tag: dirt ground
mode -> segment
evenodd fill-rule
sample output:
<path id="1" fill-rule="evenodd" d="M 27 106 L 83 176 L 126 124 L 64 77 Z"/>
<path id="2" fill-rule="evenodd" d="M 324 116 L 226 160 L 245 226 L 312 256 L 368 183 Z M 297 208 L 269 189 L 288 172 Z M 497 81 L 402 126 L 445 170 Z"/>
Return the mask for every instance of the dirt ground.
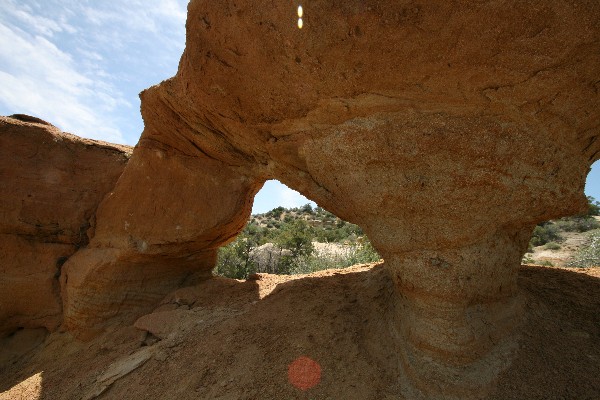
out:
<path id="1" fill-rule="evenodd" d="M 0 344 L 0 399 L 240 399 L 402 399 L 403 383 L 398 377 L 398 360 L 386 321 L 393 289 L 381 263 L 294 277 L 262 274 L 244 282 L 221 278 L 210 280 L 195 287 L 181 289 L 169 295 L 154 313 L 143 317 L 133 326 L 120 326 L 88 342 L 75 341 L 68 333 L 45 334 L 43 330 L 22 330 Z M 500 376 L 496 391 L 487 399 L 600 399 L 600 268 L 580 270 L 533 266 L 522 266 L 518 283 L 526 300 L 528 315 L 523 329 L 519 352 L 512 366 Z M 299 365 L 310 372 L 311 379 L 299 382 L 294 374 Z"/>
<path id="2" fill-rule="evenodd" d="M 534 247 L 532 253 L 526 253 L 524 260 L 525 263 L 548 265 L 548 262 L 555 266 L 567 266 L 567 265 L 577 253 L 580 249 L 588 245 L 590 241 L 590 234 L 594 231 L 590 231 L 586 232 L 559 232 L 562 238 L 559 242 L 560 248 L 555 250 L 546 249 L 545 245 Z M 599 223 L 600 221 L 600 216 L 593 216 Z M 532 262 L 527 262 L 528 258 Z"/>
<path id="3" fill-rule="evenodd" d="M 565 266 L 577 252 L 580 249 L 589 242 L 589 237 L 587 232 L 582 233 L 576 232 L 562 232 L 561 234 L 565 240 L 560 243 L 560 249 L 555 250 L 546 249 L 544 245 L 535 247 L 533 249 L 533 253 L 526 254 L 526 257 L 531 257 L 534 263 L 540 263 L 546 261 L 551 263 L 556 266 Z"/>

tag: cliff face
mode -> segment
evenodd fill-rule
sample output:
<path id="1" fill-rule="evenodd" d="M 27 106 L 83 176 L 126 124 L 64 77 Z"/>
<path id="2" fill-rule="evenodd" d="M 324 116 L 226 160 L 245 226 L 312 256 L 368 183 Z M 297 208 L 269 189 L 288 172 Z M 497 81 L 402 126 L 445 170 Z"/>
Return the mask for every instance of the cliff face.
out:
<path id="1" fill-rule="evenodd" d="M 209 277 L 217 248 L 232 239 L 241 229 L 251 209 L 252 198 L 266 179 L 278 179 L 344 219 L 361 225 L 383 257 L 398 296 L 393 301 L 398 311 L 390 322 L 398 343 L 398 360 L 403 372 L 424 397 L 477 397 L 485 393 L 512 358 L 522 314 L 515 274 L 533 226 L 540 221 L 584 210 L 583 188 L 589 167 L 599 156 L 600 3 L 592 2 L 533 1 L 527 2 L 370 1 L 314 2 L 305 5 L 304 29 L 296 28 L 295 8 L 284 2 L 253 1 L 217 2 L 193 0 L 188 7 L 187 44 L 176 76 L 141 93 L 145 131 L 113 193 L 98 207 L 96 232 L 87 248 L 69 259 L 63 267 L 62 285 L 66 327 L 79 334 L 103 326 L 109 318 L 131 319 L 172 288 Z"/>
<path id="2" fill-rule="evenodd" d="M 0 211 L 0 336 L 19 328 L 43 327 L 54 330 L 62 321 L 62 306 L 60 296 L 59 278 L 62 265 L 79 248 L 88 244 L 88 232 L 92 233 L 95 211 L 102 198 L 111 190 L 124 168 L 131 152 L 131 148 L 84 139 L 62 132 L 55 127 L 39 119 L 22 115 L 0 118 L 0 180 L 1 184 Z"/>

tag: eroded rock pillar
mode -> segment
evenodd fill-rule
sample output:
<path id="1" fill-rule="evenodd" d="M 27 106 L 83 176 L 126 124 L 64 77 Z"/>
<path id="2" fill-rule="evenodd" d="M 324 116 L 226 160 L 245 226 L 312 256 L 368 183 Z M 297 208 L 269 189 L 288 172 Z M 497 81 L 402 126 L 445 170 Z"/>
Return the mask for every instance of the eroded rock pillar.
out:
<path id="1" fill-rule="evenodd" d="M 510 364 L 511 358 L 518 346 L 517 331 L 523 317 L 522 298 L 518 295 L 517 280 L 518 269 L 530 235 L 529 228 L 516 232 L 502 230 L 463 247 L 437 250 L 418 250 L 402 253 L 385 255 L 386 265 L 392 276 L 399 296 L 397 301 L 392 328 L 399 340 L 398 347 L 402 371 L 416 387 L 408 390 L 411 397 L 436 398 L 478 398 L 484 395 L 497 378 L 499 373 Z"/>

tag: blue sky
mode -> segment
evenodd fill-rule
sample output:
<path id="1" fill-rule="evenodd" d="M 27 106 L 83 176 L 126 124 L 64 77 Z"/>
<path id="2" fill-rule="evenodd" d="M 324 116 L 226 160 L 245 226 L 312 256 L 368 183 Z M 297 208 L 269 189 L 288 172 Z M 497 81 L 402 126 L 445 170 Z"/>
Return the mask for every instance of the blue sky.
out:
<path id="1" fill-rule="evenodd" d="M 185 25 L 187 0 L 38 0 L 0 0 L 0 115 L 24 113 L 40 117 L 67 131 L 80 136 L 135 146 L 143 129 L 138 92 L 174 75 L 185 43 Z M 309 200 L 276 181 L 268 181 L 256 198 L 254 212 L 265 212 L 280 205 L 287 207 L 296 207 L 306 204 Z"/>
<path id="2" fill-rule="evenodd" d="M 187 0 L 0 0 L 0 115 L 24 113 L 40 117 L 64 130 L 80 136 L 124 144 L 135 145 L 143 128 L 139 107 L 138 92 L 174 75 L 185 43 L 185 24 Z M 275 181 L 268 181 L 255 200 L 254 212 L 264 212 L 281 205 L 285 207 L 297 207 L 309 202 L 305 197 Z M 586 193 L 600 199 L 600 167 L 596 166 L 588 178 Z"/>

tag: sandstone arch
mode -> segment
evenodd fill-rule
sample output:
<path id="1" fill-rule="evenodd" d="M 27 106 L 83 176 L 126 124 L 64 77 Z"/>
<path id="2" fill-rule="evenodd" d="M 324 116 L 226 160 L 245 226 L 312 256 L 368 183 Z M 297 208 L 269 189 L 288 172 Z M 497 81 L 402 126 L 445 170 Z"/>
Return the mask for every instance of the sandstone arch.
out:
<path id="1" fill-rule="evenodd" d="M 112 195 L 99 207 L 97 229 L 89 247 L 68 261 L 63 278 L 66 326 L 75 331 L 100 325 L 107 318 L 132 306 L 144 306 L 174 284 L 208 277 L 216 248 L 235 235 L 250 211 L 250 200 L 265 179 L 276 178 L 344 219 L 361 225 L 383 257 L 397 289 L 397 319 L 390 322 L 398 337 L 399 361 L 417 389 L 431 397 L 480 397 L 510 360 L 521 314 L 515 276 L 531 230 L 537 222 L 581 211 L 585 205 L 583 187 L 590 164 L 599 158 L 600 5 L 593 2 L 510 2 L 384 1 L 313 2 L 305 6 L 305 28 L 298 31 L 293 8 L 284 2 L 253 1 L 215 2 L 193 0 L 188 7 L 187 42 L 177 76 L 141 93 L 145 130 L 131 160 Z"/>
<path id="2" fill-rule="evenodd" d="M 239 173 L 223 163 L 196 152 L 191 156 L 183 150 L 151 140 L 142 139 L 138 144 L 127 169 L 120 178 L 114 190 L 99 207 L 94 237 L 87 249 L 78 252 L 65 266 L 63 277 L 63 300 L 66 305 L 64 321 L 67 327 L 76 329 L 101 326 L 107 319 L 116 315 L 131 317 L 127 311 L 134 309 L 136 313 L 148 310 L 169 291 L 184 284 L 191 284 L 211 276 L 211 269 L 215 266 L 216 248 L 232 239 L 244 226 L 250 213 L 254 194 L 261 188 L 262 181 Z"/>

